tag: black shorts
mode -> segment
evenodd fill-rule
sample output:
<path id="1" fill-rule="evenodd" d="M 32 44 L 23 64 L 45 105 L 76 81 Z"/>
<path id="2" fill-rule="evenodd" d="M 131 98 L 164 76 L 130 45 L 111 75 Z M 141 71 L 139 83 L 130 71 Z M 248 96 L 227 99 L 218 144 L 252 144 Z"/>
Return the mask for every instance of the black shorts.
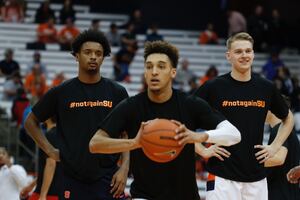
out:
<path id="1" fill-rule="evenodd" d="M 110 173 L 109 173 L 104 176 L 99 180 L 91 183 L 85 183 L 73 178 L 68 175 L 64 174 L 62 179 L 63 184 L 62 182 L 63 187 L 62 194 L 59 195 L 59 199 L 62 200 L 85 200 L 83 199 L 90 200 L 125 200 L 125 196 L 124 193 L 118 198 L 113 198 L 113 194 L 110 193 L 111 188 L 110 183 L 111 185 L 111 180 L 114 173 L 114 171 Z"/>

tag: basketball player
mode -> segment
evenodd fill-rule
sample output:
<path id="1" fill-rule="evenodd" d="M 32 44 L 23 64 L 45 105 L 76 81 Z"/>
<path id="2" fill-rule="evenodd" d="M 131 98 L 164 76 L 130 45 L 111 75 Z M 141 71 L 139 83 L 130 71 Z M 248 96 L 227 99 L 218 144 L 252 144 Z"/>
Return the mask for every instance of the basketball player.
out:
<path id="1" fill-rule="evenodd" d="M 60 167 L 56 165 L 56 161 L 51 158 L 47 157 L 43 151 L 39 149 L 38 174 L 37 178 L 30 184 L 23 189 L 20 194 L 22 198 L 26 198 L 33 188 L 35 188 L 34 192 L 30 195 L 29 200 L 58 200 L 59 191 L 61 182 L 59 179 L 61 176 L 60 171 Z M 52 145 L 57 146 L 56 125 L 56 121 L 54 117 L 52 117 L 45 121 L 44 125 L 45 124 L 47 128 L 46 137 Z"/>
<path id="2" fill-rule="evenodd" d="M 164 200 L 168 199 L 177 200 L 199 200 L 199 196 L 195 176 L 195 160 L 194 143 L 207 141 L 212 143 L 216 143 L 227 146 L 235 144 L 240 141 L 240 135 L 236 128 L 233 126 L 219 113 L 213 111 L 206 102 L 196 97 L 188 95 L 172 88 L 172 82 L 176 75 L 176 69 L 178 61 L 178 51 L 176 47 L 167 42 L 161 41 L 155 41 L 145 43 L 144 57 L 145 61 L 144 72 L 145 80 L 148 86 L 146 91 L 122 101 L 101 124 L 98 130 L 90 142 L 90 151 L 94 153 L 116 153 L 131 150 L 131 169 L 134 179 L 131 185 L 130 193 L 134 199 Z M 156 118 L 160 118 L 173 119 L 179 125 L 177 139 L 179 143 L 186 144 L 177 158 L 170 162 L 164 163 L 157 163 L 147 158 L 141 149 L 140 138 L 143 128 L 148 121 Z M 127 131 L 129 139 L 119 139 L 120 135 L 123 131 Z M 206 131 L 201 134 L 194 132 L 198 127 L 210 131 Z"/>
<path id="3" fill-rule="evenodd" d="M 251 200 L 266 200 L 268 196 L 266 176 L 266 172 L 263 163 L 270 158 L 277 152 L 291 132 L 293 125 L 293 117 L 282 97 L 273 84 L 257 75 L 252 74 L 251 69 L 254 57 L 253 44 L 253 38 L 248 34 L 243 32 L 232 36 L 227 41 L 227 47 L 226 58 L 231 64 L 231 72 L 218 77 L 207 82 L 195 92 L 196 96 L 202 97 L 214 108 L 224 114 L 227 119 L 238 128 L 241 133 L 241 142 L 233 146 L 226 148 L 231 154 L 229 158 L 221 161 L 213 157 L 208 160 L 208 171 L 216 176 L 215 179 L 208 183 L 206 200 L 230 200 L 228 199 L 240 200 L 244 199 Z M 253 147 L 258 144 L 262 144 L 263 136 L 264 124 L 268 110 L 275 114 L 282 122 L 279 128 L 277 136 L 271 144 L 262 149 L 258 150 Z"/>
<path id="4" fill-rule="evenodd" d="M 128 97 L 126 90 L 121 86 L 114 82 L 100 75 L 100 67 L 105 57 L 110 54 L 110 47 L 108 41 L 102 33 L 90 30 L 81 33 L 72 43 L 72 53 L 78 63 L 79 70 L 78 77 L 73 78 L 50 90 L 45 95 L 33 108 L 26 121 L 26 130 L 47 155 L 57 161 L 61 160 L 63 169 L 62 185 L 63 193 L 61 199 L 70 199 L 75 200 L 90 199 L 107 200 L 114 199 L 123 194 L 128 171 L 129 153 L 123 153 L 122 157 L 123 161 L 121 167 L 118 169 L 117 162 L 119 158 L 118 154 L 109 154 L 94 155 L 89 152 L 89 142 L 97 128 L 98 123 L 122 100 Z M 55 115 L 57 120 L 57 124 L 58 150 L 44 137 L 38 124 Z"/>
<path id="5" fill-rule="evenodd" d="M 293 130 L 279 151 L 272 157 L 274 158 L 268 159 L 265 163 L 265 167 L 266 164 L 270 165 L 269 161 L 273 159 L 273 166 L 268 168 L 267 168 L 268 198 L 270 200 L 280 200 L 284 199 L 293 200 L 300 200 L 300 189 L 298 185 L 290 184 L 286 178 L 286 174 L 289 170 L 291 168 L 299 164 L 300 159 L 299 154 L 300 156 L 300 146 L 299 141 L 296 134 Z M 268 112 L 266 120 L 269 123 L 271 127 L 269 142 L 269 145 L 273 141 L 277 133 L 281 121 L 272 113 Z M 274 167 L 274 163 L 276 164 Z"/>

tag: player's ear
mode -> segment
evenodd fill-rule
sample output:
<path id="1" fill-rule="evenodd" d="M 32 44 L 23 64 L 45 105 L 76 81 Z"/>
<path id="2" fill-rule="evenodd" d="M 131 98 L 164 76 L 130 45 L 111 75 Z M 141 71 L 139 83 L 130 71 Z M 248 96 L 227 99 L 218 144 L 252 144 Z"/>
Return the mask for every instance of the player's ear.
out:
<path id="1" fill-rule="evenodd" d="M 171 71 L 171 75 L 173 79 L 175 78 L 177 73 L 177 69 L 176 68 L 172 68 Z"/>

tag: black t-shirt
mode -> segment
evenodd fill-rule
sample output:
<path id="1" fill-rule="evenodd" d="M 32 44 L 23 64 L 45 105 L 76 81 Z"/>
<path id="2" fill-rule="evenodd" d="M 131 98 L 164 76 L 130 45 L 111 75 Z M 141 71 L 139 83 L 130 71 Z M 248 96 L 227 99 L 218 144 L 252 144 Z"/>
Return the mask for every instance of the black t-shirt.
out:
<path id="1" fill-rule="evenodd" d="M 14 60 L 7 62 L 9 61 L 3 60 L 1 61 L 0 62 L 0 69 L 2 73 L 8 76 L 12 74 L 13 72 L 21 70 L 20 69 L 20 68 L 19 64 L 15 61 Z"/>
<path id="2" fill-rule="evenodd" d="M 194 130 L 201 128 L 208 130 L 216 127 L 224 118 L 221 114 L 212 110 L 207 103 L 200 98 L 192 96 L 188 97 L 188 95 L 173 89 L 172 97 L 167 102 L 161 103 L 155 103 L 149 100 L 146 91 L 135 96 L 122 101 L 108 116 L 101 124 L 100 128 L 107 132 L 112 138 L 118 138 L 124 130 L 128 133 L 129 138 L 134 138 L 138 132 L 141 122 L 157 118 L 175 119 L 185 124 L 189 129 Z M 177 158 L 170 162 L 164 163 L 157 163 L 147 158 L 141 149 L 131 151 L 130 158 L 130 166 L 134 179 L 130 191 L 133 198 L 142 198 L 154 200 L 164 200 L 168 199 L 179 200 L 199 200 L 198 190 L 195 178 L 195 156 L 193 144 L 187 144 Z"/>
<path id="3" fill-rule="evenodd" d="M 43 180 L 45 164 L 46 164 L 46 160 L 48 157 L 40 148 L 39 150 L 38 169 L 38 176 L 37 183 L 35 191 L 36 193 L 40 193 Z M 48 195 L 56 195 L 56 196 L 61 192 L 59 191 L 61 188 L 61 180 L 60 182 L 61 174 L 61 169 L 60 162 L 57 162 L 55 171 L 52 182 L 48 191 Z M 57 138 L 56 127 L 53 128 L 46 132 L 45 136 L 54 147 L 57 147 Z"/>
<path id="4" fill-rule="evenodd" d="M 91 182 L 99 179 L 107 172 L 115 169 L 117 160 L 119 154 L 110 155 L 106 154 L 91 154 L 89 151 L 89 141 L 97 130 L 97 126 L 120 101 L 128 97 L 125 88 L 113 81 L 102 77 L 98 83 L 92 84 L 85 84 L 80 82 L 78 78 L 73 78 L 54 88 L 49 90 L 37 104 L 33 107 L 32 111 L 39 121 L 44 121 L 52 116 L 56 116 L 58 137 L 61 160 L 64 173 L 71 175 L 73 177 L 85 182 Z"/>
<path id="5" fill-rule="evenodd" d="M 223 161 L 218 160 L 217 158 L 213 157 L 208 161 L 208 171 L 220 177 L 236 181 L 247 182 L 251 182 L 258 181 L 266 177 L 266 172 L 264 166 L 257 161 L 255 155 L 257 151 L 253 146 L 257 144 L 262 144 L 264 128 L 264 124 L 267 112 L 269 110 L 281 119 L 285 118 L 288 114 L 288 108 L 282 97 L 273 84 L 273 83 L 256 75 L 252 75 L 251 80 L 244 82 L 237 81 L 231 77 L 230 72 L 207 82 L 196 91 L 195 95 L 199 96 L 206 100 L 212 107 L 219 111 L 234 125 L 238 128 L 241 134 L 241 142 L 235 145 L 229 147 L 225 147 L 231 154 L 231 156 Z"/>
<path id="6" fill-rule="evenodd" d="M 269 200 L 300 200 L 300 189 L 298 184 L 292 184 L 287 181 L 286 175 L 290 169 L 298 165 L 300 160 L 300 146 L 298 138 L 293 130 L 287 139 L 284 145 L 288 150 L 287 156 L 283 165 L 274 167 L 268 168 L 268 174 L 267 178 L 268 184 L 268 190 Z M 270 133 L 269 144 L 275 139 L 280 124 L 279 124 L 272 128 Z"/>

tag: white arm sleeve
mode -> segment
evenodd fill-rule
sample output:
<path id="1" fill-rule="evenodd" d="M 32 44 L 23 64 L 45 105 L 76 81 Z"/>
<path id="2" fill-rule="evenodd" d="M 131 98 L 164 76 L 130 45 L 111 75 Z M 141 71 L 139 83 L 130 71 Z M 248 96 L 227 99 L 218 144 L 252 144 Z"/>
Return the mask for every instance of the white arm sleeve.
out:
<path id="1" fill-rule="evenodd" d="M 13 178 L 20 189 L 21 189 L 26 186 L 28 182 L 27 175 L 27 174 L 25 170 L 22 166 L 18 165 L 14 165 L 10 167 L 10 172 Z"/>
<path id="2" fill-rule="evenodd" d="M 217 125 L 216 129 L 207 131 L 206 132 L 208 135 L 209 136 L 207 142 L 212 143 L 218 144 L 224 146 L 230 146 L 239 143 L 241 140 L 241 135 L 238 129 L 234 126 L 227 120 L 224 120 Z"/>

